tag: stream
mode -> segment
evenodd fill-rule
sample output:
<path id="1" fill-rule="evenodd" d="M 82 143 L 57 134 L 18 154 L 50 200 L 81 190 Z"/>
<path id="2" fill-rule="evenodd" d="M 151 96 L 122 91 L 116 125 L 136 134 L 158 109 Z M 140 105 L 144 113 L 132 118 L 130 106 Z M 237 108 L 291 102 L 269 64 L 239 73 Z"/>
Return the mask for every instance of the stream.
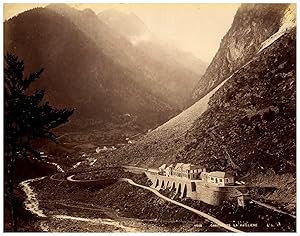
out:
<path id="1" fill-rule="evenodd" d="M 48 223 L 51 219 L 62 220 L 67 220 L 78 221 L 87 223 L 91 225 L 98 225 L 102 224 L 103 225 L 113 226 L 121 230 L 115 230 L 118 232 L 122 231 L 123 232 L 135 232 L 139 231 L 137 228 L 126 226 L 120 222 L 110 219 L 102 218 L 92 219 L 86 218 L 67 215 L 46 215 L 42 209 L 40 209 L 38 199 L 33 187 L 30 186 L 30 182 L 31 183 L 45 179 L 45 178 L 49 176 L 42 176 L 44 177 L 35 178 L 23 181 L 19 184 L 21 188 L 26 194 L 26 198 L 24 202 L 25 209 L 29 211 L 34 215 L 40 218 L 39 226 L 42 232 L 52 232 L 49 224 Z M 65 172 L 57 163 L 47 162 L 49 164 L 54 165 L 57 169 L 61 173 Z M 95 162 L 93 160 L 93 165 Z"/>
<path id="2" fill-rule="evenodd" d="M 26 199 L 24 203 L 25 207 L 25 209 L 29 211 L 33 214 L 39 217 L 47 217 L 39 207 L 39 203 L 37 199 L 37 197 L 33 189 L 30 185 L 30 183 L 41 180 L 47 177 L 48 176 L 43 176 L 45 177 L 41 177 L 27 180 L 20 183 L 20 185 L 22 189 L 25 193 L 26 195 Z"/>

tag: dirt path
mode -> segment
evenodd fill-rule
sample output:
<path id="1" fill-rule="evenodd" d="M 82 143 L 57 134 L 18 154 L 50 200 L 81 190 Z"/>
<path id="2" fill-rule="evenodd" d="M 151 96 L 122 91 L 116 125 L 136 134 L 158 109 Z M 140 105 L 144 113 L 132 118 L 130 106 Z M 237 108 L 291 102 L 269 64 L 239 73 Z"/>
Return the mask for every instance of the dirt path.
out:
<path id="1" fill-rule="evenodd" d="M 165 200 L 182 207 L 195 213 L 198 215 L 203 217 L 207 219 L 225 229 L 231 232 L 236 232 L 238 233 L 243 232 L 226 224 L 215 218 L 205 213 L 188 206 L 171 199 L 168 198 L 158 192 L 158 191 L 146 186 L 140 185 L 134 182 L 131 179 L 123 178 L 119 181 L 127 182 L 132 185 L 148 190 L 152 192 L 159 197 Z"/>
<path id="2" fill-rule="evenodd" d="M 174 204 L 184 208 L 197 214 L 198 215 L 207 219 L 219 226 L 231 232 L 243 232 L 224 223 L 216 218 L 209 215 L 205 213 L 188 206 L 171 199 L 159 193 L 158 191 L 146 186 L 142 185 L 136 183 L 130 179 L 124 178 L 122 178 L 118 181 L 127 182 L 132 185 L 148 190 L 152 192 L 159 197 Z M 71 182 L 81 182 L 81 180 L 73 179 L 74 175 L 72 175 L 67 177 L 67 180 Z M 82 182 L 86 182 L 85 180 Z"/>
<path id="3" fill-rule="evenodd" d="M 66 215 L 54 215 L 53 218 L 58 219 L 67 219 L 71 220 L 76 221 L 86 222 L 93 225 L 94 224 L 102 224 L 116 227 L 126 232 L 136 232 L 140 231 L 136 228 L 127 226 L 117 221 L 110 219 L 101 219 L 103 218 L 92 219 L 81 217 L 77 217 Z"/>
<path id="4" fill-rule="evenodd" d="M 37 216 L 39 220 L 41 231 L 52 232 L 69 232 L 76 227 L 76 230 L 80 229 L 80 225 L 85 229 L 89 230 L 90 229 L 97 225 L 97 231 L 102 232 L 102 229 L 107 232 L 142 232 L 137 228 L 125 225 L 121 222 L 116 221 L 111 219 L 101 218 L 93 219 L 82 217 L 76 217 L 68 215 L 47 215 L 41 208 L 36 194 L 33 187 L 29 183 L 42 180 L 48 176 L 43 177 L 37 178 L 27 180 L 20 183 L 20 186 L 26 195 L 26 199 L 24 203 L 25 209 L 29 211 L 33 214 Z M 96 209 L 92 207 L 81 206 L 75 205 L 65 204 L 66 206 L 71 207 L 75 207 L 79 209 L 92 210 Z M 58 170 L 63 173 L 63 169 L 59 165 L 55 164 Z M 65 181 L 63 180 L 54 178 L 54 174 L 53 176 L 49 177 L 54 180 Z M 61 227 L 62 224 L 65 227 Z"/>
<path id="5" fill-rule="evenodd" d="M 291 216 L 291 217 L 296 219 L 296 216 L 291 214 L 278 209 L 273 206 L 267 204 L 251 199 L 251 201 L 252 201 L 258 205 L 262 206 L 263 207 L 267 208 L 279 213 Z"/>
<path id="6" fill-rule="evenodd" d="M 126 217 L 121 216 L 114 210 L 108 207 L 104 207 L 92 204 L 91 203 L 77 202 L 70 201 L 66 202 L 62 200 L 61 201 L 43 200 L 40 202 L 44 202 L 48 204 L 53 204 L 62 206 L 67 207 L 85 210 L 94 211 L 98 211 L 103 213 L 109 217 L 109 218 L 117 221 L 130 222 L 135 221 L 133 222 L 148 223 L 157 223 L 157 219 L 142 219 Z M 186 223 L 195 224 L 195 221 L 181 220 L 183 221 L 175 220 L 164 220 L 164 223 Z"/>

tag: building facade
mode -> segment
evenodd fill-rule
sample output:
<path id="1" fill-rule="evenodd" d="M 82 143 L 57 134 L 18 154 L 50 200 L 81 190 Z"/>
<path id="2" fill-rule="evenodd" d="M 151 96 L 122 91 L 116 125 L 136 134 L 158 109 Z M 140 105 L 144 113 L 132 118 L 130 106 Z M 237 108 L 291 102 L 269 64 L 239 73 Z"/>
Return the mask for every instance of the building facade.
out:
<path id="1" fill-rule="evenodd" d="M 188 197 L 192 199 L 202 201 L 208 204 L 215 205 L 220 205 L 224 200 L 228 200 L 232 201 L 232 199 L 238 200 L 238 205 L 244 207 L 248 194 L 241 192 L 241 186 L 234 186 L 234 178 L 231 174 L 221 171 L 206 172 L 206 169 L 198 165 L 179 163 L 167 166 L 166 163 L 160 167 L 158 174 L 147 174 L 148 178 L 153 182 L 152 187 L 158 190 L 163 189 L 175 190 L 176 194 L 180 194 L 180 197 Z"/>
<path id="2" fill-rule="evenodd" d="M 190 164 L 178 163 L 175 165 L 172 164 L 168 166 L 165 164 L 164 164 L 160 167 L 159 168 L 159 174 L 169 176 L 175 176 L 181 178 L 195 179 L 199 179 L 200 175 L 201 172 L 206 171 L 206 169 L 201 167 L 198 165 Z"/>
<path id="3" fill-rule="evenodd" d="M 219 171 L 215 171 L 213 172 L 209 172 L 207 176 L 208 178 L 208 182 L 215 185 L 220 186 L 225 186 L 234 185 L 234 177 L 231 175 L 225 172 Z"/>

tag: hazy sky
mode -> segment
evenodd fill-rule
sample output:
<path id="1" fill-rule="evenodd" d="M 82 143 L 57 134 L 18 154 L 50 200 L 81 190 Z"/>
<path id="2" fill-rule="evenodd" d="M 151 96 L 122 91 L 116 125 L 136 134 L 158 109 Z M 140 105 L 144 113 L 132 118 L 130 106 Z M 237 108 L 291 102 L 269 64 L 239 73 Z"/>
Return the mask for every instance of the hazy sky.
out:
<path id="1" fill-rule="evenodd" d="M 159 38 L 165 40 L 183 50 L 191 52 L 199 58 L 207 62 L 210 62 L 217 50 L 221 40 L 230 27 L 239 4 L 202 4 L 197 4 L 68 4 L 71 6 L 81 10 L 87 8 L 91 8 L 97 13 L 112 8 L 128 12 L 132 12 L 139 16 L 153 33 Z M 7 19 L 24 11 L 36 7 L 43 7 L 48 4 L 31 4 L 4 4 L 4 18 Z"/>

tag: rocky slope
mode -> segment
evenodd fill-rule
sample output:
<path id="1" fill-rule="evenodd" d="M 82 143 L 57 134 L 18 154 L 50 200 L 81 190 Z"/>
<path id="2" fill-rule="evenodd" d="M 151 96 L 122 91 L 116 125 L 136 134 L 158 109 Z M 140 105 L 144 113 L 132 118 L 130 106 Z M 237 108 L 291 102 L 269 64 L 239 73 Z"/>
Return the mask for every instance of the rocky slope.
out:
<path id="1" fill-rule="evenodd" d="M 195 121 L 189 135 L 189 143 L 180 154 L 190 160 L 200 160 L 219 169 L 228 168 L 243 172 L 247 170 L 257 168 L 262 170 L 272 168 L 278 173 L 295 172 L 296 155 L 295 157 L 296 107 L 296 48 L 295 29 L 287 33 L 267 48 L 245 67 L 240 70 L 217 91 L 211 98 L 209 102 L 209 107 L 204 114 Z"/>
<path id="2" fill-rule="evenodd" d="M 180 162 L 190 162 L 202 164 L 212 169 L 225 169 L 230 170 L 241 176 L 254 169 L 261 171 L 273 168 L 278 173 L 295 173 L 295 28 L 294 20 L 288 17 L 290 24 L 282 21 L 282 25 L 290 25 L 284 29 L 284 35 L 274 40 L 273 36 L 266 41 L 260 47 L 270 42 L 269 46 L 263 49 L 241 68 L 237 70 L 221 84 L 188 109 L 147 135 L 138 142 L 111 155 L 113 161 L 120 161 L 148 166 L 158 166 L 163 163 Z M 243 11 L 239 10 L 235 19 L 240 18 L 239 14 L 246 15 L 245 10 L 249 7 L 242 6 Z M 252 8 L 258 6 L 250 6 L 248 13 L 252 14 Z M 285 15 L 290 14 L 287 10 Z"/>
<path id="3" fill-rule="evenodd" d="M 246 67 L 235 75 L 211 97 L 209 109 L 195 121 L 191 130 L 188 143 L 179 154 L 180 160 L 192 162 L 196 161 L 211 168 L 229 170 L 241 176 L 247 174 L 255 176 L 259 173 L 266 173 L 267 185 L 271 185 L 274 179 L 287 179 L 283 174 L 290 173 L 289 184 L 281 184 L 285 181 L 276 181 L 277 191 L 286 193 L 277 195 L 277 199 L 271 198 L 276 202 L 295 206 L 295 192 L 296 154 L 296 56 L 296 41 L 295 28 L 280 38 L 266 49 Z M 265 172 L 270 169 L 274 171 L 272 175 Z"/>
<path id="4" fill-rule="evenodd" d="M 36 71 L 42 67 L 46 68 L 41 78 L 34 86 L 46 90 L 46 98 L 54 107 L 76 107 L 72 122 L 77 121 L 78 126 L 97 123 L 103 128 L 103 122 L 111 121 L 122 122 L 123 115 L 128 114 L 132 117 L 128 120 L 133 120 L 142 128 L 155 126 L 174 114 L 176 109 L 159 97 L 137 83 L 132 72 L 118 64 L 105 54 L 98 44 L 84 33 L 66 17 L 51 10 L 38 8 L 23 13 L 9 20 L 4 23 L 4 31 L 5 51 L 18 55 L 25 63 L 25 73 Z M 82 14 L 89 14 L 88 11 Z"/>
<path id="5" fill-rule="evenodd" d="M 288 6 L 288 4 L 242 4 L 238 10 L 234 19 L 231 27 L 222 40 L 218 51 L 204 74 L 198 82 L 194 90 L 192 97 L 192 101 L 197 101 L 219 84 L 236 70 L 247 62 L 258 52 L 261 47 L 261 44 L 272 35 L 280 28 L 283 17 Z"/>

